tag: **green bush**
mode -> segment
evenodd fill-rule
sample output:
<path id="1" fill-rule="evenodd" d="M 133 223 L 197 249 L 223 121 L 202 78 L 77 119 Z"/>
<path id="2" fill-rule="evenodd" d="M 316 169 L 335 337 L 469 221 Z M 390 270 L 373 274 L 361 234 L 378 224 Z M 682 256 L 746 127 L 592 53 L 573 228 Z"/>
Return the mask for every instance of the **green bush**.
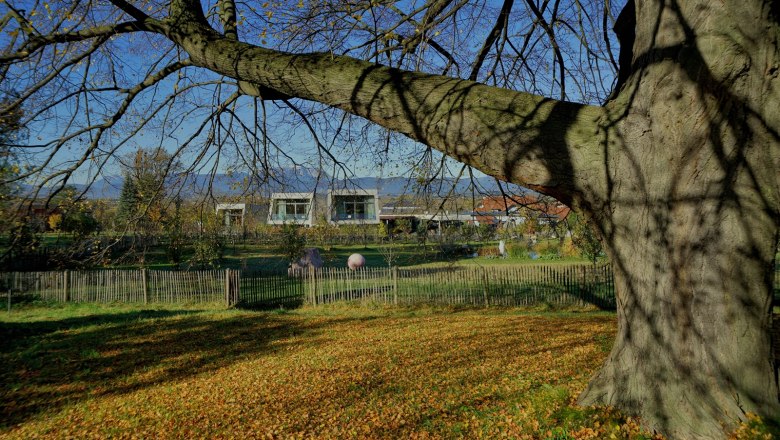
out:
<path id="1" fill-rule="evenodd" d="M 545 241 L 539 241 L 533 246 L 533 250 L 538 254 L 538 258 L 542 260 L 557 260 L 561 258 L 561 243 L 557 240 L 547 240 Z"/>
<path id="2" fill-rule="evenodd" d="M 307 239 L 305 235 L 301 233 L 299 226 L 291 224 L 286 224 L 282 226 L 281 235 L 281 242 L 277 252 L 281 255 L 290 263 L 298 260 L 302 257 L 307 244 Z"/>
<path id="3" fill-rule="evenodd" d="M 193 244 L 193 254 L 189 261 L 190 267 L 201 269 L 215 269 L 220 267 L 224 254 L 226 245 L 223 233 L 224 227 L 218 216 L 211 214 L 201 216 L 202 227 L 201 234 L 194 239 Z"/>
<path id="4" fill-rule="evenodd" d="M 190 267 L 201 269 L 215 269 L 220 267 L 224 252 L 225 246 L 224 239 L 218 234 L 207 234 L 197 238 L 193 244 L 193 254 L 189 261 Z"/>
<path id="5" fill-rule="evenodd" d="M 530 259 L 529 250 L 529 245 L 525 242 L 521 242 L 514 241 L 505 243 L 507 253 L 509 258 L 524 259 Z"/>
<path id="6" fill-rule="evenodd" d="M 497 246 L 489 245 L 478 248 L 478 255 L 481 257 L 494 258 L 498 258 L 500 255 Z"/>

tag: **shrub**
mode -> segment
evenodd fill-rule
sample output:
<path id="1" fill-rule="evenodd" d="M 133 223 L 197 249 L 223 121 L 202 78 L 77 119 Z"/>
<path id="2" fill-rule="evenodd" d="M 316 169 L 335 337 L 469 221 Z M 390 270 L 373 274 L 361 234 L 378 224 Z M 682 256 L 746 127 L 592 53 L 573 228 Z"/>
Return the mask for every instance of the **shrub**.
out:
<path id="1" fill-rule="evenodd" d="M 411 219 L 407 218 L 400 218 L 395 220 L 395 225 L 391 232 L 394 234 L 399 234 L 408 235 L 413 231 Z"/>
<path id="2" fill-rule="evenodd" d="M 326 250 L 330 250 L 332 247 L 332 243 L 339 232 L 338 227 L 329 223 L 326 216 L 322 215 L 317 219 L 317 223 L 312 227 L 308 228 L 304 231 L 299 231 L 297 232 L 305 234 L 305 241 L 312 242 Z M 286 237 L 285 239 L 291 238 L 290 237 Z M 282 243 L 285 241 L 283 238 Z"/>
<path id="3" fill-rule="evenodd" d="M 534 245 L 533 250 L 539 255 L 539 259 L 546 260 L 556 260 L 561 258 L 561 246 L 559 240 L 547 240 L 545 241 L 541 241 Z"/>
<path id="4" fill-rule="evenodd" d="M 193 254 L 189 261 L 190 267 L 205 269 L 211 269 L 219 267 L 224 254 L 225 246 L 225 239 L 222 233 L 223 226 L 218 217 L 212 214 L 208 214 L 201 217 L 202 230 L 200 235 L 196 237 L 193 243 Z"/>
<path id="5" fill-rule="evenodd" d="M 449 259 L 460 258 L 470 256 L 474 254 L 474 249 L 470 246 L 465 244 L 449 243 L 441 243 L 438 247 L 440 256 L 445 259 Z"/>
<path id="6" fill-rule="evenodd" d="M 597 260 L 603 253 L 601 242 L 591 226 L 584 220 L 575 215 L 566 220 L 570 226 L 571 234 L 571 240 L 581 256 L 596 264 Z"/>
<path id="7" fill-rule="evenodd" d="M 299 260 L 302 256 L 307 243 L 307 239 L 301 232 L 298 226 L 290 224 L 284 224 L 281 230 L 281 241 L 280 246 L 277 250 L 279 254 L 283 255 L 288 262 L 289 263 Z"/>
<path id="8" fill-rule="evenodd" d="M 570 237 L 565 238 L 561 247 L 561 255 L 566 258 L 577 257 L 581 255 L 581 253 Z"/>
<path id="9" fill-rule="evenodd" d="M 197 238 L 193 244 L 193 254 L 189 262 L 191 267 L 202 269 L 214 269 L 219 267 L 224 254 L 224 239 L 218 234 L 206 234 Z"/>
<path id="10" fill-rule="evenodd" d="M 500 255 L 498 248 L 495 246 L 484 246 L 478 249 L 478 254 L 480 257 L 495 258 L 499 257 Z"/>
<path id="11" fill-rule="evenodd" d="M 485 242 L 493 240 L 495 237 L 496 230 L 494 226 L 489 224 L 482 223 L 477 228 L 477 232 L 478 240 L 484 243 Z"/>
<path id="12" fill-rule="evenodd" d="M 526 259 L 530 258 L 529 253 L 529 246 L 524 242 L 506 242 L 506 249 L 507 253 L 510 258 Z"/>

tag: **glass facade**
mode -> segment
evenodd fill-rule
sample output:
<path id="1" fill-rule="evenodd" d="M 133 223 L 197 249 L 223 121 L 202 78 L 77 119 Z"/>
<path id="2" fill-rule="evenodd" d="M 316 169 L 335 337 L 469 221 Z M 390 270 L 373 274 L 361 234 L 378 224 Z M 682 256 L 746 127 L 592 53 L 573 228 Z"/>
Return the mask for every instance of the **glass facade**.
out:
<path id="1" fill-rule="evenodd" d="M 224 225 L 227 227 L 243 226 L 243 210 L 224 210 Z"/>
<path id="2" fill-rule="evenodd" d="M 280 221 L 297 220 L 295 221 L 307 220 L 309 216 L 309 212 L 311 201 L 307 199 L 278 199 L 274 201 L 275 206 L 272 212 L 272 220 Z"/>
<path id="3" fill-rule="evenodd" d="M 376 220 L 375 198 L 371 196 L 356 195 L 342 196 L 336 195 L 333 203 L 334 207 L 333 220 L 337 221 L 350 220 Z"/>

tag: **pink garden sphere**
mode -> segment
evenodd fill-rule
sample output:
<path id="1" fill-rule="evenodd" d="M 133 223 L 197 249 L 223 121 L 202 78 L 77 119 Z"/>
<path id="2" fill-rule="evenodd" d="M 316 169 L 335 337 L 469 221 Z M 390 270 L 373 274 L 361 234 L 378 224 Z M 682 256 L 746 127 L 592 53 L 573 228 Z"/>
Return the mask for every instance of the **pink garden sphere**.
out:
<path id="1" fill-rule="evenodd" d="M 365 257 L 357 253 L 353 253 L 355 254 L 350 255 L 347 262 L 347 266 L 352 270 L 355 270 L 364 266 L 366 262 Z"/>

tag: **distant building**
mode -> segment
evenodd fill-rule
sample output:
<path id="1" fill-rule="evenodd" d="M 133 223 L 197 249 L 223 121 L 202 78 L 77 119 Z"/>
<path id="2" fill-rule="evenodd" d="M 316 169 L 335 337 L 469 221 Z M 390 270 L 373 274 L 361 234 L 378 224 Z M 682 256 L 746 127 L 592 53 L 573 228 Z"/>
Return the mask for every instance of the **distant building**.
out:
<path id="1" fill-rule="evenodd" d="M 274 225 L 293 224 L 311 226 L 313 225 L 313 221 L 315 202 L 314 193 L 309 192 L 305 193 L 272 193 L 268 218 L 268 224 Z"/>
<path id="2" fill-rule="evenodd" d="M 327 203 L 328 209 L 328 221 L 333 224 L 379 224 L 379 207 L 378 192 L 374 189 L 368 190 L 346 189 L 340 190 L 329 190 Z"/>
<path id="3" fill-rule="evenodd" d="M 265 210 L 263 206 L 243 203 L 218 203 L 216 206 L 216 214 L 222 217 L 225 228 L 234 230 L 246 226 L 247 216 L 250 215 L 264 215 Z"/>
<path id="4" fill-rule="evenodd" d="M 380 214 L 380 220 L 392 220 L 402 218 L 416 218 L 416 216 L 427 212 L 425 209 L 419 206 L 405 204 L 400 201 L 388 203 L 381 207 Z"/>
<path id="5" fill-rule="evenodd" d="M 474 210 L 473 216 L 476 224 L 487 224 L 497 226 L 506 226 L 522 224 L 529 218 L 535 218 L 541 223 L 553 223 L 564 220 L 572 210 L 567 206 L 553 199 L 539 198 L 532 196 L 506 197 L 496 196 L 483 197 L 481 204 Z"/>
<path id="6" fill-rule="evenodd" d="M 381 222 L 385 224 L 389 231 L 394 231 L 400 220 L 401 221 L 408 221 L 408 224 L 412 231 L 416 230 L 419 223 L 418 218 L 418 214 L 424 212 L 424 209 L 418 206 L 405 204 L 403 201 L 397 201 L 388 203 L 381 207 L 379 217 Z"/>
<path id="7" fill-rule="evenodd" d="M 216 213 L 218 216 L 222 216 L 225 228 L 243 227 L 244 223 L 244 217 L 246 210 L 246 204 L 242 203 L 220 203 L 216 205 Z"/>
<path id="8" fill-rule="evenodd" d="M 429 230 L 441 231 L 442 227 L 451 226 L 458 226 L 473 223 L 473 212 L 464 212 L 438 211 L 432 212 L 420 206 L 404 204 L 403 202 L 387 203 L 381 208 L 380 215 L 380 220 L 387 225 L 390 230 L 394 229 L 398 222 L 404 220 L 408 221 L 411 226 L 412 230 L 417 231 L 423 221 L 427 226 Z"/>
<path id="9" fill-rule="evenodd" d="M 469 224 L 473 223 L 474 217 L 471 212 L 461 212 L 461 213 L 446 211 L 440 211 L 433 215 L 421 216 L 420 218 L 431 222 L 435 222 L 441 225 L 446 225 L 446 224 L 458 226 L 458 225 Z"/>

